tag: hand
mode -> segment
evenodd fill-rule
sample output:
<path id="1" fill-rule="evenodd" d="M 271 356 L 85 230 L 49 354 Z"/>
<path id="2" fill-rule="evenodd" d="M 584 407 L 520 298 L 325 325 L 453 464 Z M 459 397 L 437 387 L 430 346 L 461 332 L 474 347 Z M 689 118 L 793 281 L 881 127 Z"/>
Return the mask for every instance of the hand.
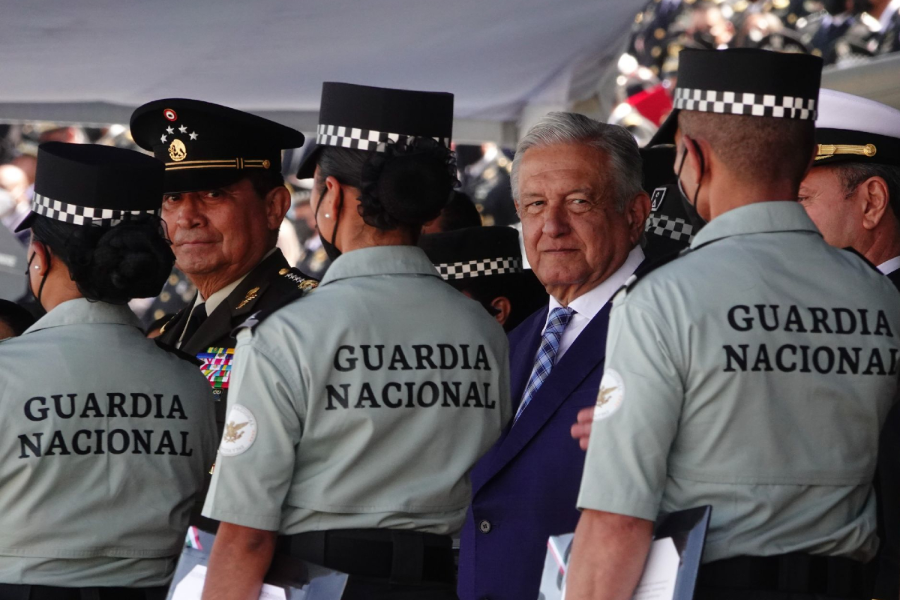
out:
<path id="1" fill-rule="evenodd" d="M 577 416 L 577 422 L 571 426 L 571 436 L 578 441 L 582 450 L 587 450 L 590 437 L 593 419 L 594 407 L 592 406 L 582 409 Z"/>

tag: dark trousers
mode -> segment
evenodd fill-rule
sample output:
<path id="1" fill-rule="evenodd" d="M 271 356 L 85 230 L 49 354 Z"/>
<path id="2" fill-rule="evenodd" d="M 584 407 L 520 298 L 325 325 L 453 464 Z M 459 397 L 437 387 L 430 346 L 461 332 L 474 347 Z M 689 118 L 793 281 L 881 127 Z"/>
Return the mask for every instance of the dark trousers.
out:
<path id="1" fill-rule="evenodd" d="M 112 588 L 106 587 L 74 588 L 16 584 L 0 584 L 0 600 L 165 600 L 169 587 L 139 588 Z"/>
<path id="2" fill-rule="evenodd" d="M 362 579 L 351 576 L 341 600 L 458 600 L 454 584 L 430 584 L 426 583 L 408 584 L 392 584 L 388 582 Z"/>

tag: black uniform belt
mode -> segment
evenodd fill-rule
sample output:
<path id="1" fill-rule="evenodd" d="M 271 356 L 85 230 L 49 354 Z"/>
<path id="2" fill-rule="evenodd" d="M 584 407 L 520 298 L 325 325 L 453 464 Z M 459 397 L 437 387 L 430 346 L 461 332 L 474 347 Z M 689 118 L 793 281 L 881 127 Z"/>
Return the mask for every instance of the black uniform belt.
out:
<path id="1" fill-rule="evenodd" d="M 73 588 L 22 584 L 0 584 L 0 600 L 164 600 L 167 594 L 168 586 L 148 588 L 96 587 Z"/>
<path id="2" fill-rule="evenodd" d="M 312 532 L 279 537 L 275 552 L 324 566 L 356 577 L 388 580 L 393 583 L 405 584 L 426 583 L 455 583 L 451 537 L 411 531 L 384 529 L 355 529 Z"/>
<path id="3" fill-rule="evenodd" d="M 765 557 L 742 556 L 708 563 L 701 566 L 696 587 L 707 590 L 717 589 L 728 590 L 773 591 L 804 594 L 819 594 L 839 598 L 870 598 L 870 569 L 867 564 L 841 557 L 828 557 L 797 553 Z"/>

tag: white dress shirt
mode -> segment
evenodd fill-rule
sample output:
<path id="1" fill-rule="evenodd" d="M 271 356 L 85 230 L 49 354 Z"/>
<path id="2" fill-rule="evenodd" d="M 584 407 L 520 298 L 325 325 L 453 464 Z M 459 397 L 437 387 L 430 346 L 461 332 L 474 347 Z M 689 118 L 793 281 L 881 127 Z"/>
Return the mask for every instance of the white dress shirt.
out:
<path id="1" fill-rule="evenodd" d="M 635 271 L 645 258 L 642 248 L 638 245 L 631 250 L 625 261 L 620 268 L 594 288 L 571 301 L 568 306 L 575 310 L 562 335 L 554 364 L 558 363 L 561 358 L 591 321 L 610 300 L 619 289 Z M 562 306 L 558 300 L 551 295 L 549 302 L 549 309 L 548 316 L 553 309 Z M 547 326 L 545 322 L 544 331 Z"/>
<path id="2" fill-rule="evenodd" d="M 900 269 L 900 255 L 884 262 L 877 266 L 877 268 L 883 275 L 888 275 L 899 269 Z"/>

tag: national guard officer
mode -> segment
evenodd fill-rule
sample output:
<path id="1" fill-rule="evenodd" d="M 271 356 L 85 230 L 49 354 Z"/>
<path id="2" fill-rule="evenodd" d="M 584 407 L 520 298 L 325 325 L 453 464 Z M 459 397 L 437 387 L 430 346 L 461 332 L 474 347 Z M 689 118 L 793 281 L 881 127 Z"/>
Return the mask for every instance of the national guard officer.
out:
<path id="1" fill-rule="evenodd" d="M 300 132 L 258 116 L 211 103 L 184 99 L 162 99 L 143 105 L 132 114 L 131 131 L 136 142 L 166 164 L 162 214 L 179 268 L 199 290 L 186 309 L 181 310 L 164 328 L 159 340 L 197 357 L 216 395 L 216 417 L 220 435 L 224 427 L 225 407 L 235 343 L 232 331 L 253 312 L 279 306 L 304 294 L 316 284 L 290 265 L 276 247 L 278 230 L 290 206 L 290 194 L 281 175 L 281 149 L 301 147 L 305 138 Z"/>
<path id="2" fill-rule="evenodd" d="M 495 440 L 510 416 L 507 344 L 502 328 L 483 308 L 444 283 L 416 241 L 423 224 L 437 216 L 449 198 L 456 175 L 451 146 L 453 95 L 388 89 L 338 83 L 324 83 L 316 151 L 301 168 L 300 177 L 316 176 L 312 200 L 325 246 L 335 259 L 317 290 L 240 333 L 227 425 L 204 515 L 222 522 L 212 553 L 204 598 L 246 598 L 256 594 L 275 551 L 351 574 L 344 598 L 455 598 L 455 579 L 450 535 L 460 530 L 468 503 L 471 467 Z"/>
<path id="3" fill-rule="evenodd" d="M 879 431 L 896 394 L 900 328 L 900 296 L 892 284 L 856 254 L 829 247 L 795 198 L 812 156 L 821 60 L 813 56 L 749 50 L 715 52 L 683 51 L 674 103 L 678 113 L 679 176 L 688 197 L 708 224 L 695 236 L 687 253 L 633 283 L 619 294 L 612 309 L 606 368 L 593 414 L 593 428 L 578 504 L 584 510 L 575 535 L 568 587 L 571 598 L 629 597 L 642 571 L 656 515 L 706 504 L 713 508 L 698 584 L 697 598 L 869 598 L 863 564 L 874 556 L 878 543 L 872 485 Z"/>
<path id="4" fill-rule="evenodd" d="M 124 305 L 133 298 L 155 296 L 175 262 L 159 221 L 163 168 L 158 161 L 133 151 L 109 147 L 51 142 L 40 146 L 32 212 L 21 227 L 32 229 L 28 275 L 30 289 L 48 313 L 21 336 L 0 343 L 3 384 L 0 388 L 0 447 L 4 456 L 0 471 L 0 596 L 5 599 L 163 599 L 182 545 L 192 504 L 201 501 L 203 475 L 214 455 L 216 445 L 212 393 L 193 364 L 145 339 L 136 316 Z"/>

